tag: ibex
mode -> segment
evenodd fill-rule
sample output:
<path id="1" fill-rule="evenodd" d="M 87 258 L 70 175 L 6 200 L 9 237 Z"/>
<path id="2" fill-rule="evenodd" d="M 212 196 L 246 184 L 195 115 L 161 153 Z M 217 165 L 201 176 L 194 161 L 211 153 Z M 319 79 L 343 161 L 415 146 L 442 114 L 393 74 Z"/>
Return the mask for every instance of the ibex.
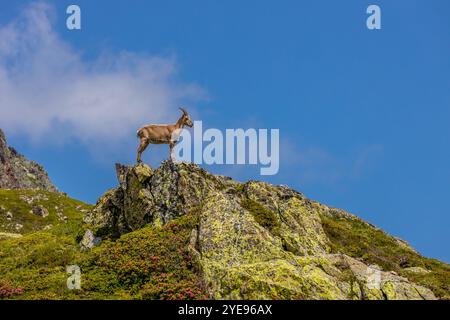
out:
<path id="1" fill-rule="evenodd" d="M 170 144 L 170 152 L 171 160 L 174 161 L 174 153 L 173 149 L 175 144 L 177 141 L 184 126 L 192 127 L 193 124 L 186 110 L 182 108 L 179 109 L 184 113 L 178 120 L 175 124 L 162 125 L 160 124 L 150 124 L 145 126 L 141 128 L 137 131 L 137 136 L 140 140 L 137 156 L 137 162 L 140 163 L 142 162 L 141 157 L 143 151 L 147 148 L 149 144 Z"/>

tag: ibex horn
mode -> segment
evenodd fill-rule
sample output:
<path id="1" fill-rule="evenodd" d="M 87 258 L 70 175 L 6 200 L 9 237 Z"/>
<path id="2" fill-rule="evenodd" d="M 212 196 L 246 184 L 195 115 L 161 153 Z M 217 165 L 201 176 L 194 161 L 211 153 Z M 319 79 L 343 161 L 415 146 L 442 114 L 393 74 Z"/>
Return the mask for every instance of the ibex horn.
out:
<path id="1" fill-rule="evenodd" d="M 186 110 L 185 109 L 180 107 L 179 109 L 185 114 L 188 114 Z"/>

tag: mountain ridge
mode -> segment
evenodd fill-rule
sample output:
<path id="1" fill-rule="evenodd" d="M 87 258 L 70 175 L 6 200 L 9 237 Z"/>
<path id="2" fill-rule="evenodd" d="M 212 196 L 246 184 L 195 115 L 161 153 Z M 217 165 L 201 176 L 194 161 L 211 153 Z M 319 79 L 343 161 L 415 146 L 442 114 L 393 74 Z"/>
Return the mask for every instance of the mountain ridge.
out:
<path id="1" fill-rule="evenodd" d="M 5 189 L 0 186 L 0 299 L 261 299 L 337 299 L 341 300 L 450 299 L 450 264 L 423 257 L 406 242 L 343 210 L 324 205 L 287 186 L 276 186 L 260 181 L 237 182 L 228 177 L 212 174 L 195 164 L 164 161 L 155 170 L 146 164 L 132 165 L 116 164 L 118 186 L 106 192 L 93 206 L 69 198 L 64 194 L 38 187 L 30 188 L 30 181 Z M 71 290 L 66 287 L 68 265 L 79 266 L 82 276 L 81 290 Z M 9 162 L 14 153 L 0 133 L 0 145 Z"/>
<path id="2" fill-rule="evenodd" d="M 161 227 L 187 215 L 194 215 L 197 222 L 196 227 L 192 229 L 188 248 L 199 271 L 209 296 L 215 299 L 430 299 L 437 298 L 432 291 L 409 280 L 406 275 L 414 272 L 425 274 L 430 272 L 419 254 L 404 241 L 390 235 L 350 213 L 323 205 L 286 186 L 274 186 L 260 181 L 237 182 L 228 177 L 214 175 L 194 164 L 163 161 L 160 167 L 154 170 L 145 164 L 133 166 L 115 165 L 120 187 L 108 191 L 85 217 L 84 222 L 96 236 L 116 239 L 147 226 Z M 344 245 L 347 240 L 333 233 L 344 226 L 362 230 L 360 235 L 351 235 L 356 243 L 352 246 Z M 391 246 L 390 250 L 384 248 L 372 250 L 370 241 L 376 243 L 378 237 L 381 244 Z M 370 283 L 374 277 L 381 278 L 374 286 Z M 370 234 L 369 239 L 363 238 L 363 232 Z M 444 287 L 448 289 L 448 280 Z"/>
<path id="3" fill-rule="evenodd" d="M 53 184 L 44 168 L 36 162 L 27 160 L 24 156 L 19 153 L 13 147 L 8 146 L 4 132 L 0 128 L 0 189 L 36 189 L 54 192 L 58 190 Z"/>

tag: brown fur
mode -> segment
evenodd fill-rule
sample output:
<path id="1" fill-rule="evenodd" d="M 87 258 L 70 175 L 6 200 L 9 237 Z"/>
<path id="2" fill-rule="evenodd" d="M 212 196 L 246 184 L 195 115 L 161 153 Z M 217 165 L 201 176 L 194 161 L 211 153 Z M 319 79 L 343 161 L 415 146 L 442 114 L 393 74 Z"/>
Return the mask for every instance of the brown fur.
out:
<path id="1" fill-rule="evenodd" d="M 193 124 L 186 110 L 182 108 L 179 109 L 184 113 L 178 120 L 175 124 L 162 125 L 156 124 L 150 124 L 145 126 L 141 128 L 137 131 L 137 136 L 140 140 L 137 156 L 137 162 L 140 163 L 142 162 L 141 157 L 142 154 L 148 146 L 150 144 L 170 144 L 170 150 L 171 160 L 174 161 L 174 156 L 173 149 L 176 142 L 178 138 L 179 133 L 184 126 L 192 127 Z"/>

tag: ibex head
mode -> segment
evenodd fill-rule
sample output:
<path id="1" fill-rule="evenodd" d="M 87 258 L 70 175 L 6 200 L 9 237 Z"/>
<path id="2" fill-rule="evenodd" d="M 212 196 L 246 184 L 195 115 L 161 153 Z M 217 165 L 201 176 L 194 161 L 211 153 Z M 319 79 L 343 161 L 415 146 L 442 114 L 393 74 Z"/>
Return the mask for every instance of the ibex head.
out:
<path id="1" fill-rule="evenodd" d="M 181 111 L 183 112 L 182 121 L 183 124 L 189 127 L 192 127 L 193 125 L 193 123 L 190 118 L 188 113 L 184 108 L 180 108 Z"/>

